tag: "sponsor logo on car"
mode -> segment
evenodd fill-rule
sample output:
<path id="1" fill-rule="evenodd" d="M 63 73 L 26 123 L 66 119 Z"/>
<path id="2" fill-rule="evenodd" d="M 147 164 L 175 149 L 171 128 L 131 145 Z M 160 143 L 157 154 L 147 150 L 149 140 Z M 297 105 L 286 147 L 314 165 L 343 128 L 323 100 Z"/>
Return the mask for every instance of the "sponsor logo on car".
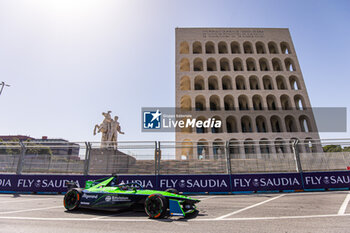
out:
<path id="1" fill-rule="evenodd" d="M 82 198 L 89 199 L 97 199 L 98 197 L 98 195 L 89 195 L 85 193 L 84 193 L 82 197 Z"/>
<path id="2" fill-rule="evenodd" d="M 131 200 L 127 197 L 113 196 L 106 196 L 105 199 L 105 201 L 110 202 L 110 201 L 117 202 L 129 201 Z"/>
<path id="3" fill-rule="evenodd" d="M 85 205 L 90 205 L 90 203 L 88 202 L 80 202 L 80 204 Z"/>

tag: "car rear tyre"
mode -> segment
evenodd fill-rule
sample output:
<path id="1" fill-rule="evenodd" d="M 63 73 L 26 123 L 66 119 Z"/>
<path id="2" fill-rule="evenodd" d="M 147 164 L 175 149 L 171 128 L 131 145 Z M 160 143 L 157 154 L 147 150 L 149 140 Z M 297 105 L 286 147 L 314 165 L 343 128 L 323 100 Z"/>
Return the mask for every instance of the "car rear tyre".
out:
<path id="1" fill-rule="evenodd" d="M 175 194 L 179 194 L 179 191 L 173 188 L 170 188 L 164 191 L 167 192 Z"/>
<path id="2" fill-rule="evenodd" d="M 63 204 L 64 202 L 64 206 L 68 211 L 72 211 L 78 209 L 79 207 L 82 194 L 82 190 L 80 189 L 75 188 L 70 190 L 65 194 Z"/>
<path id="3" fill-rule="evenodd" d="M 166 214 L 166 212 L 168 208 L 168 202 L 166 198 L 163 195 L 159 194 L 153 194 L 149 196 L 148 196 L 146 200 L 145 201 L 145 211 L 147 215 L 151 218 L 156 219 L 163 218 Z"/>

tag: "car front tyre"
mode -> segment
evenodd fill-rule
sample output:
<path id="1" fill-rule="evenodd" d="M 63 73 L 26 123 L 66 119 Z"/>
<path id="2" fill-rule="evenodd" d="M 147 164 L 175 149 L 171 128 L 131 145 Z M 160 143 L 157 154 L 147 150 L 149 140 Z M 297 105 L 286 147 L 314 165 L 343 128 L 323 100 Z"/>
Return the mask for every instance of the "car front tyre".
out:
<path id="1" fill-rule="evenodd" d="M 71 189 L 65 194 L 63 202 L 64 206 L 68 211 L 72 211 L 78 209 L 79 207 L 82 194 L 82 192 L 80 189 L 74 188 L 75 189 Z"/>
<path id="2" fill-rule="evenodd" d="M 145 211 L 148 216 L 153 219 L 159 219 L 164 217 L 168 208 L 168 202 L 166 198 L 163 195 L 159 194 L 153 194 L 149 196 L 148 196 L 146 200 L 145 201 Z"/>

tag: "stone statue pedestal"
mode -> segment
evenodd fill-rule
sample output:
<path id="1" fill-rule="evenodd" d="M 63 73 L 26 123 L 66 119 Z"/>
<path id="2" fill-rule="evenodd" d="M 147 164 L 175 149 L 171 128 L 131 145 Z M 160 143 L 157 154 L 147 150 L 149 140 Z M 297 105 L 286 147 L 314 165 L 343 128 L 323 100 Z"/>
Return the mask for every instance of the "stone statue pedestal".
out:
<path id="1" fill-rule="evenodd" d="M 129 168 L 133 166 L 136 162 L 135 158 L 122 152 L 118 150 L 103 148 L 98 149 L 91 149 L 90 154 L 90 159 L 89 174 L 110 174 L 114 173 L 119 174 L 128 174 Z"/>

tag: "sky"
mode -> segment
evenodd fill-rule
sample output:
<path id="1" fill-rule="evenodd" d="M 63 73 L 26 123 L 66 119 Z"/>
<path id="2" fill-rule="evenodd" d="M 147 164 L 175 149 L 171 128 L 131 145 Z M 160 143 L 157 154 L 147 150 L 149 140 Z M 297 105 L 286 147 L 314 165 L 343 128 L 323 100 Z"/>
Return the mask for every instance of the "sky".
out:
<path id="1" fill-rule="evenodd" d="M 173 133 L 141 133 L 141 107 L 172 107 L 175 103 L 175 27 L 248 27 L 289 28 L 300 64 L 311 102 L 313 107 L 343 107 L 350 108 L 350 79 L 349 75 L 350 59 L 350 1 L 345 0 L 329 1 L 311 0 L 307 1 L 261 0 L 252 1 L 156 0 L 95 0 L 60 0 L 56 1 L 44 0 L 9 1 L 0 0 L 0 80 L 12 85 L 4 89 L 0 99 L 0 135 L 25 135 L 35 137 L 63 138 L 72 141 L 99 141 L 101 136 L 93 136 L 94 125 L 101 123 L 103 119 L 102 112 L 112 110 L 112 116 L 117 115 L 125 135 L 120 135 L 119 141 L 137 141 L 174 140 Z M 350 138 L 350 127 L 348 123 L 347 133 L 320 133 L 321 138 Z"/>

